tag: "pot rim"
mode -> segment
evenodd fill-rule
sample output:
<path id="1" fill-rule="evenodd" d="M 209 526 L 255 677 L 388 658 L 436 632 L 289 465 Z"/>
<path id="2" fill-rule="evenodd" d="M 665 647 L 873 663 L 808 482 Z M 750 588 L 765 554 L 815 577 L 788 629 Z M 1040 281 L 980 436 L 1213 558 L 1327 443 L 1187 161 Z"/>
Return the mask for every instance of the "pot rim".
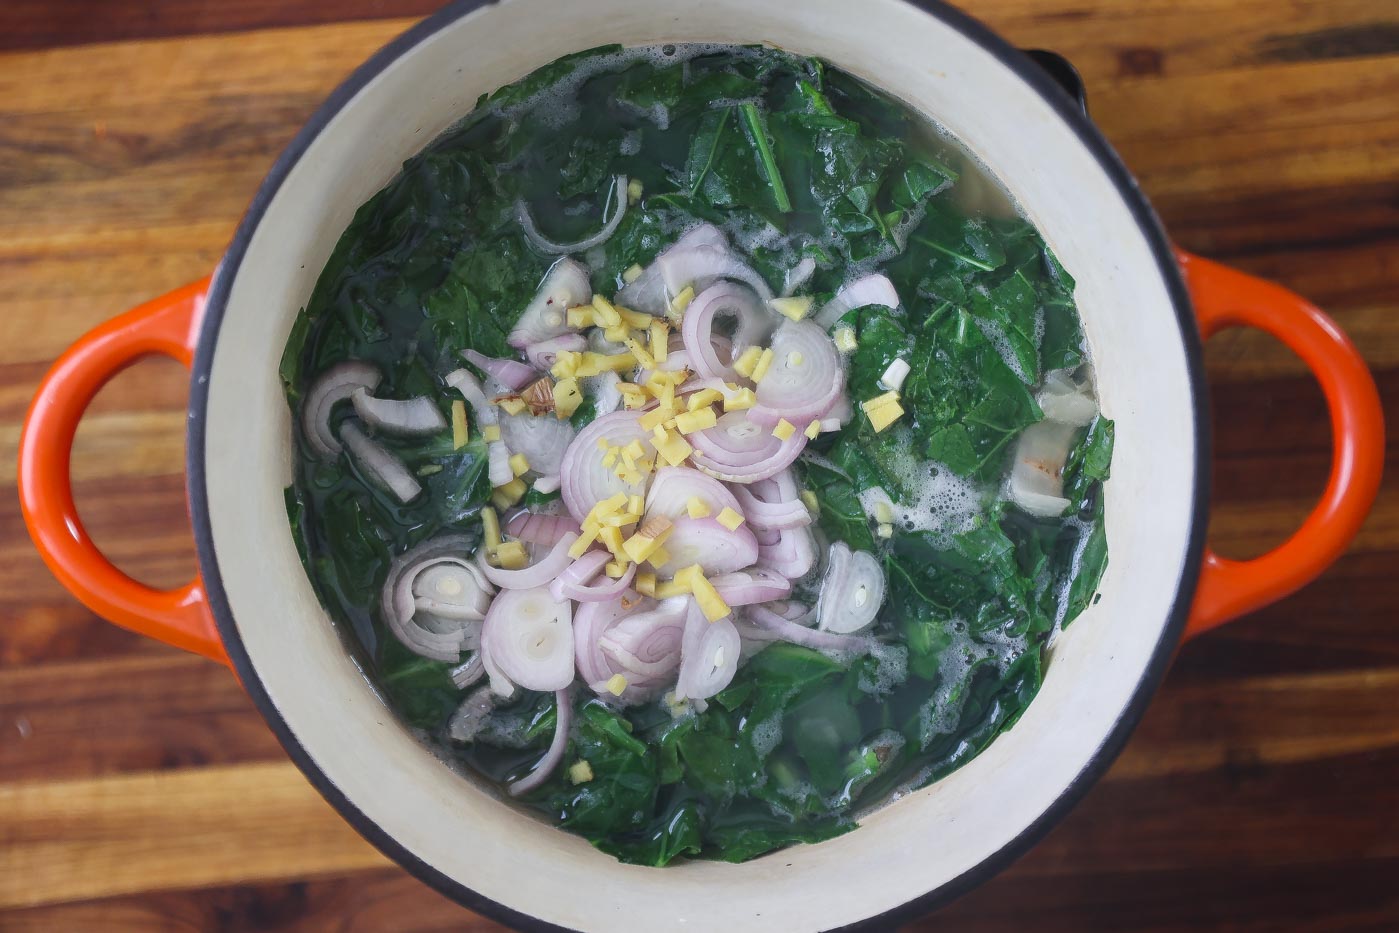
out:
<path id="1" fill-rule="evenodd" d="M 1202 345 L 1192 304 L 1171 244 L 1155 211 L 1122 161 L 1082 108 L 1049 72 L 982 23 L 941 0 L 901 0 L 944 23 L 984 49 L 1034 90 L 1070 129 L 1103 169 L 1134 218 L 1156 261 L 1177 318 L 1190 388 L 1195 441 L 1191 528 L 1178 589 L 1159 640 L 1131 696 L 1097 751 L 1049 807 L 1001 848 L 956 877 L 904 903 L 841 929 L 884 929 L 932 911 L 995 876 L 1034 845 L 1075 806 L 1117 758 L 1159 686 L 1183 634 L 1201 571 L 1209 506 L 1208 470 L 1211 438 L 1207 387 L 1203 377 Z M 189 503 L 197 556 L 211 612 L 235 673 L 287 754 L 315 788 L 361 836 L 419 880 L 463 906 L 520 930 L 566 930 L 482 895 L 420 859 L 364 813 L 339 789 L 302 746 L 263 684 L 241 640 L 218 567 L 208 504 L 205 450 L 209 382 L 215 347 L 235 278 L 253 235 L 282 184 L 320 132 L 369 82 L 432 35 L 493 0 L 455 0 L 390 41 L 356 69 L 320 105 L 273 164 L 246 211 L 214 275 L 200 323 L 191 377 L 186 458 Z"/>

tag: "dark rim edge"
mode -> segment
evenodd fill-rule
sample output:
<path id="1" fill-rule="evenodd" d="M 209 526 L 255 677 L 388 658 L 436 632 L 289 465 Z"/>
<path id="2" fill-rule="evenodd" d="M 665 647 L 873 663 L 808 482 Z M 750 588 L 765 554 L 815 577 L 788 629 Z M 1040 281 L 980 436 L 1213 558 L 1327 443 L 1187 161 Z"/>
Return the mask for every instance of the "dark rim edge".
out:
<path id="1" fill-rule="evenodd" d="M 887 929 L 946 904 L 999 873 L 1033 846 L 1080 801 L 1118 756 L 1165 675 L 1183 633 L 1200 573 L 1209 505 L 1210 418 L 1199 337 L 1193 307 L 1170 242 L 1156 214 L 1121 159 L 1076 102 L 1050 74 L 979 21 L 939 0 L 904 0 L 953 28 L 988 52 L 1039 94 L 1092 154 L 1127 205 L 1151 249 L 1175 311 L 1185 352 L 1195 427 L 1196 456 L 1191 530 L 1176 596 L 1158 644 L 1132 696 L 1101 745 L 1052 805 L 1001 849 L 958 876 L 902 905 L 840 929 L 849 930 Z M 216 272 L 201 321 L 191 380 L 186 457 L 188 495 L 198 560 L 217 627 L 237 676 L 290 758 L 312 784 L 363 837 L 421 881 L 465 907 L 524 931 L 568 929 L 520 912 L 468 888 L 417 857 L 358 808 L 309 755 L 270 698 L 238 635 L 219 570 L 209 517 L 205 467 L 206 411 L 213 356 L 232 281 L 245 255 L 252 236 L 288 174 L 323 128 L 370 82 L 398 58 L 447 25 L 495 0 L 456 0 L 393 39 L 358 68 L 330 94 L 276 160 L 247 209 Z"/>

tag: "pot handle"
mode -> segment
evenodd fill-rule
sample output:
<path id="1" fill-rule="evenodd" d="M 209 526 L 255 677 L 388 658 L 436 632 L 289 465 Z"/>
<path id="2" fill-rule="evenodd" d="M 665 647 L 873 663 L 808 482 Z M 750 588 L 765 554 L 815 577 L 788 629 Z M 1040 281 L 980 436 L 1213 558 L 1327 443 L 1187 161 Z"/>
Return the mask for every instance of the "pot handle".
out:
<path id="1" fill-rule="evenodd" d="M 110 562 L 89 537 L 77 513 L 72 493 L 70 470 L 71 449 L 79 421 L 95 395 L 113 376 L 145 355 L 165 354 L 191 367 L 196 333 L 210 281 L 207 277 L 148 302 L 87 332 L 57 360 L 44 378 L 26 416 L 19 444 L 18 485 L 25 522 L 42 558 L 63 586 L 94 612 L 123 627 L 220 662 L 229 663 L 209 611 L 202 581 L 197 575 L 189 584 L 170 590 L 158 590 L 134 580 Z"/>
<path id="2" fill-rule="evenodd" d="M 1286 596 L 1317 577 L 1340 556 L 1357 533 L 1376 496 L 1381 478 L 1384 450 L 1384 421 L 1376 386 L 1357 348 L 1330 317 L 1304 298 L 1280 286 L 1183 251 L 1175 251 L 1192 297 L 1202 337 L 1206 339 L 1223 329 L 1239 326 L 1257 327 L 1282 341 L 1304 361 L 1319 383 L 1327 402 L 1333 438 L 1333 458 L 1330 476 L 1322 498 L 1297 531 L 1278 547 L 1259 557 L 1244 561 L 1224 559 L 1208 548 L 1186 631 L 1187 639 Z"/>

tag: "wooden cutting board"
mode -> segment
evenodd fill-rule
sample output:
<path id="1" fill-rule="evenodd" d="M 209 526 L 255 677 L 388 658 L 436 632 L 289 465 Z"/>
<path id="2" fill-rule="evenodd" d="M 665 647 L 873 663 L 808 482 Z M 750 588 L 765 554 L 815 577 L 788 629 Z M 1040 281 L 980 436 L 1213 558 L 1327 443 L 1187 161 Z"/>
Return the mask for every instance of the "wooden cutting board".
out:
<path id="1" fill-rule="evenodd" d="M 1350 554 L 1300 595 L 1187 646 L 1145 720 L 1112 772 L 1047 840 L 1003 875 L 915 928 L 975 930 L 1399 929 L 1399 483 L 1391 477 Z M 417 883 L 362 842 L 300 778 L 226 670 L 103 624 L 63 592 L 32 551 L 13 492 L 0 501 L 0 930 L 419 930 L 496 928 Z M 12 484 L 19 423 L 38 377 L 69 341 L 117 311 L 210 271 L 264 171 L 313 108 L 355 65 L 412 21 L 430 2 L 295 0 L 213 4 L 198 0 L 6 0 L 0 14 L 0 474 Z M 1391 415 L 1399 410 L 1399 10 L 1388 0 L 977 0 L 970 9 L 1019 44 L 1060 50 L 1084 72 L 1092 114 L 1138 176 L 1181 245 L 1281 281 L 1329 308 L 1368 356 Z M 1255 332 L 1227 332 L 1207 348 L 1216 422 L 1214 544 L 1229 557 L 1258 554 L 1294 528 L 1322 486 L 1329 459 L 1329 433 L 1319 392 L 1290 353 Z M 98 398 L 80 432 L 74 467 L 82 513 L 99 540 L 130 573 L 155 584 L 179 584 L 193 568 L 180 478 L 185 374 L 174 364 L 150 362 L 123 374 Z"/>

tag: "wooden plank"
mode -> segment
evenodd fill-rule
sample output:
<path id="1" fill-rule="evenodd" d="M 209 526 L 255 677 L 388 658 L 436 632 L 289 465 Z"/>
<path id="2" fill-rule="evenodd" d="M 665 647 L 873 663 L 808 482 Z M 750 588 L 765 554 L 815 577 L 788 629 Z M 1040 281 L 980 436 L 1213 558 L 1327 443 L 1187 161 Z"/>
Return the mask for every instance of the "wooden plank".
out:
<path id="1" fill-rule="evenodd" d="M 89 662 L 0 675 L 0 695 L 21 697 L 13 706 L 0 707 L 0 720 L 65 683 L 76 685 L 67 704 L 32 723 L 33 732 L 56 730 L 40 752 L 0 750 L 6 783 L 0 785 L 0 906 L 29 905 L 276 878 L 321 876 L 379 863 L 288 763 L 233 763 L 244 755 L 257 760 L 273 752 L 239 712 L 241 698 L 215 684 L 215 698 L 192 699 L 219 671 L 197 671 L 188 664 L 133 661 L 112 666 Z M 1032 867 L 1039 872 L 1177 868 L 1185 857 L 1317 863 L 1346 853 L 1399 858 L 1399 811 L 1386 815 L 1383 809 L 1393 790 L 1386 768 L 1399 764 L 1399 727 L 1387 713 L 1399 705 L 1398 668 L 1245 678 L 1215 684 L 1169 685 L 1150 711 L 1136 738 L 1086 808 L 1089 813 L 1126 813 L 1155 843 L 1124 856 L 1115 836 L 1098 834 L 1096 817 L 1076 819 L 1044 844 Z M 1289 814 L 1269 810 L 1317 774 L 1338 772 L 1331 780 L 1344 799 Z M 134 680 L 172 684 L 169 703 L 194 707 L 141 725 L 145 703 Z M 104 726 L 118 733 L 83 751 L 62 752 L 99 706 L 115 702 L 118 708 Z M 1238 838 L 1223 847 L 1204 830 L 1211 825 L 1239 826 Z M 120 774 L 125 766 L 164 768 L 204 760 L 229 764 Z M 219 801 L 240 800 L 237 819 L 205 811 Z M 12 762 L 21 776 L 43 771 L 50 781 L 9 780 Z M 201 728 L 230 739 L 220 752 Z M 1348 759 L 1372 762 L 1370 769 L 1339 768 Z M 165 754 L 189 754 L 190 761 L 162 762 Z M 214 853 L 207 859 L 183 856 L 190 851 Z M 1172 812 L 1189 801 L 1189 814 Z"/>
<path id="2" fill-rule="evenodd" d="M 145 891 L 270 880 L 285 877 L 309 878 L 387 864 L 384 858 L 338 817 L 289 762 L 200 768 L 89 779 L 0 785 L 0 909 Z"/>
<path id="3" fill-rule="evenodd" d="M 265 761 L 284 762 L 284 753 L 248 697 L 226 668 L 190 654 L 171 651 L 120 658 L 109 654 L 95 659 L 0 669 L 0 773 L 6 783 L 63 780 Z"/>
<path id="4" fill-rule="evenodd" d="M 10 0 L 0 8 L 0 50 L 32 49 L 127 40 L 235 32 L 275 27 L 301 26 L 352 20 L 370 20 L 429 14 L 443 4 L 438 0 L 399 0 L 389 5 L 380 0 L 338 0 L 334 5 L 315 0 L 244 0 L 238 3 L 209 3 L 204 0 L 146 0 L 136 16 L 129 7 L 101 0 Z"/>

